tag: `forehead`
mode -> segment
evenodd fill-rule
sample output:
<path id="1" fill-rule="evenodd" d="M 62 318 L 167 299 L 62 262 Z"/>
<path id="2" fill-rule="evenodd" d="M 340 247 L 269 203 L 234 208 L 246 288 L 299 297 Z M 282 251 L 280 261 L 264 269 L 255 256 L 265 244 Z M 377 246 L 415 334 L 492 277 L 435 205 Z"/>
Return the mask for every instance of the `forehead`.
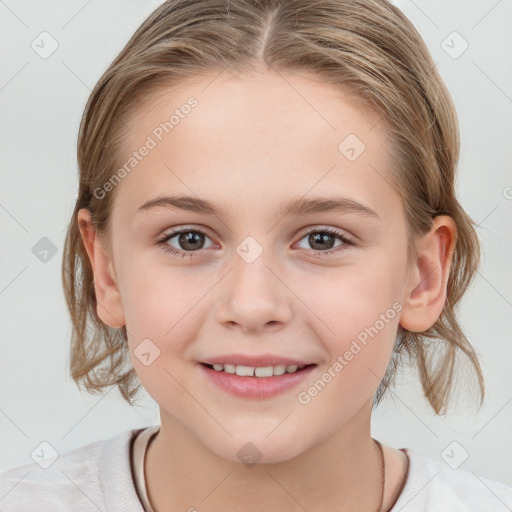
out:
<path id="1" fill-rule="evenodd" d="M 246 211 L 251 204 L 256 209 L 269 208 L 305 194 L 322 195 L 333 193 L 349 196 L 377 210 L 385 210 L 399 198 L 392 185 L 387 137 L 382 116 L 355 102 L 340 89 L 313 75 L 267 71 L 240 77 L 219 71 L 197 76 L 153 93 L 142 103 L 127 122 L 130 129 L 125 137 L 120 160 L 124 164 L 136 153 L 146 153 L 139 157 L 116 191 L 123 199 L 121 207 L 134 211 L 143 203 L 165 193 L 195 195 L 215 203 L 240 204 Z"/>

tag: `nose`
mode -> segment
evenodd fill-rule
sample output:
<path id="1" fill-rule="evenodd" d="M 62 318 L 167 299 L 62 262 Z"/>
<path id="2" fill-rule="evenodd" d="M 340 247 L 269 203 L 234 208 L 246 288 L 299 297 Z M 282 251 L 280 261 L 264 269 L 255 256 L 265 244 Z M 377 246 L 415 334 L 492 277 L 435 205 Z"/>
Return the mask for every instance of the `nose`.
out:
<path id="1" fill-rule="evenodd" d="M 264 252 L 251 262 L 246 260 L 237 253 L 233 254 L 233 265 L 230 271 L 220 284 L 221 288 L 221 297 L 217 304 L 217 321 L 229 328 L 237 328 L 246 332 L 264 329 L 278 330 L 290 322 L 292 314 L 292 301 L 293 294 L 284 281 L 282 269 L 270 255 Z"/>

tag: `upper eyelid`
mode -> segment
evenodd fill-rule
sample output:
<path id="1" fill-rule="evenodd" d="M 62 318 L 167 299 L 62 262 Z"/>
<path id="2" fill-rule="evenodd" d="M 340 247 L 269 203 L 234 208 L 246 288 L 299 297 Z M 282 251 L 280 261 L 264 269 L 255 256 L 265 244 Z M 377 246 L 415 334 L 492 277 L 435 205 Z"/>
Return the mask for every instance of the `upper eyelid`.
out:
<path id="1" fill-rule="evenodd" d="M 211 238 L 206 228 L 201 227 L 185 226 L 183 227 L 172 228 L 170 231 L 165 231 L 162 235 L 158 237 L 159 240 L 172 238 L 177 235 L 188 232 L 198 232 L 202 233 Z"/>

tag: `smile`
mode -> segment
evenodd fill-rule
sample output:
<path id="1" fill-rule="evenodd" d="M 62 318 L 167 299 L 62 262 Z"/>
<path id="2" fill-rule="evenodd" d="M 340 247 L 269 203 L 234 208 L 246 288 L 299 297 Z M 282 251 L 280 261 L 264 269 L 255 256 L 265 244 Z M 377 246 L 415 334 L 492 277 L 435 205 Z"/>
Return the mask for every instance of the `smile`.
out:
<path id="1" fill-rule="evenodd" d="M 304 381 L 315 368 L 317 364 L 297 365 L 282 365 L 253 367 L 249 366 L 217 363 L 213 364 L 201 363 L 197 365 L 208 380 L 221 390 L 235 396 L 248 399 L 261 399 L 270 398 L 290 390 Z"/>
<path id="2" fill-rule="evenodd" d="M 216 371 L 239 375 L 237 376 L 263 377 L 263 378 L 281 375 L 288 373 L 294 373 L 304 368 L 307 365 L 287 365 L 265 366 L 256 367 L 230 364 L 212 364 L 214 365 L 207 365 L 211 367 Z"/>

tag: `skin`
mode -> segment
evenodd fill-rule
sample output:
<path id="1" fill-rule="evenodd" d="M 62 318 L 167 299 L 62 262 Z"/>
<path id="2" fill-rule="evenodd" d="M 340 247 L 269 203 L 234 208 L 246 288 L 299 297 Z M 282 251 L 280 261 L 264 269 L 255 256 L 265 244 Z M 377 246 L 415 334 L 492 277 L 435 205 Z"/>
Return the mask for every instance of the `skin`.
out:
<path id="1" fill-rule="evenodd" d="M 141 146 L 155 127 L 192 95 L 199 104 L 116 186 L 109 243 L 102 244 L 92 227 L 87 209 L 79 212 L 78 223 L 94 272 L 99 317 L 112 328 L 126 325 L 133 365 L 143 386 L 160 407 L 161 429 L 148 448 L 145 465 L 148 494 L 155 512 L 196 509 L 203 511 L 268 510 L 376 510 L 380 499 L 380 456 L 370 430 L 372 399 L 390 359 L 398 325 L 413 331 L 425 331 L 442 313 L 456 233 L 454 222 L 449 216 L 437 216 L 430 232 L 417 241 L 418 258 L 410 262 L 407 257 L 406 220 L 400 196 L 390 184 L 391 166 L 383 124 L 376 115 L 353 106 L 339 90 L 310 75 L 259 70 L 244 78 L 217 72 L 189 80 L 149 98 L 131 118 L 123 152 L 127 155 Z M 235 397 L 210 384 L 196 363 L 205 358 L 235 352 L 252 354 L 269 353 L 298 357 L 318 365 L 303 384 L 264 401 Z M 349 347 L 358 334 L 379 319 L 396 301 L 403 307 L 333 379 L 307 404 L 298 403 L 297 392 L 307 390 Z M 297 197 L 343 195 L 374 209 L 379 219 L 357 212 L 327 212 L 288 217 L 279 216 L 279 207 Z M 174 194 L 194 195 L 230 209 L 228 214 L 209 215 L 163 207 L 137 214 L 138 207 L 152 198 Z M 206 232 L 190 259 L 166 253 L 155 241 L 173 228 L 199 228 Z M 386 481 L 383 511 L 388 507 L 405 474 L 405 454 L 385 445 Z M 354 243 L 328 255 L 307 240 L 310 228 L 335 227 Z M 349 161 L 337 148 L 351 132 L 364 142 L 366 149 L 355 161 Z M 248 264 L 235 250 L 248 235 L 254 238 L 264 251 L 256 260 Z M 161 353 L 148 367 L 133 354 L 142 340 L 149 338 Z M 235 455 L 249 441 L 263 454 L 257 465 L 246 467 Z M 176 236 L 166 244 L 187 253 Z M 326 249 L 338 249 L 343 242 L 334 236 Z"/>

